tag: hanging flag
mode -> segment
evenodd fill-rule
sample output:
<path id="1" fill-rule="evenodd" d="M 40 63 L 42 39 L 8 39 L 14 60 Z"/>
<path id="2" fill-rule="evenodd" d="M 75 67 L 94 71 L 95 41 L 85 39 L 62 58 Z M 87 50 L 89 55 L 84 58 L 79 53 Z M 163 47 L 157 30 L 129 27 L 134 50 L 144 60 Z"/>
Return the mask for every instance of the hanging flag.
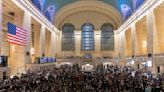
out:
<path id="1" fill-rule="evenodd" d="M 15 25 L 11 23 L 9 23 L 7 24 L 8 28 L 7 37 L 7 41 L 11 43 L 20 45 L 25 46 L 26 46 L 27 35 L 27 31 L 23 29 L 18 27 Z"/>

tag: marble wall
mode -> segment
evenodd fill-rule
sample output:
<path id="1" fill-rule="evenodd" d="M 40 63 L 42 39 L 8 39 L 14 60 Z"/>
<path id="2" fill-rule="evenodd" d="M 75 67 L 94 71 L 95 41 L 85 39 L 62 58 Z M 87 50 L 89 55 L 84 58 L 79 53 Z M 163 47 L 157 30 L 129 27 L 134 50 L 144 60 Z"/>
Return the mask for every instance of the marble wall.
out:
<path id="1" fill-rule="evenodd" d="M 157 73 L 157 68 L 160 67 L 160 73 L 164 73 L 164 68 L 163 70 L 164 64 L 164 60 L 163 47 L 163 33 L 162 29 L 164 28 L 163 23 L 163 6 L 160 6 L 156 8 L 151 10 L 146 13 L 146 16 L 144 16 L 136 21 L 135 23 L 130 26 L 130 28 L 124 31 L 122 31 L 119 35 L 118 33 L 119 39 L 115 40 L 116 41 L 120 44 L 115 44 L 119 46 L 118 50 L 114 50 L 117 51 L 114 53 L 118 53 L 122 54 L 120 55 L 121 60 L 126 63 L 128 61 L 125 59 L 130 58 L 136 61 L 134 66 L 136 66 L 138 64 L 142 65 L 141 63 L 145 62 L 149 60 L 152 61 L 152 67 L 147 68 L 152 72 Z M 136 60 L 133 58 L 137 57 L 141 58 L 143 57 L 146 59 Z M 131 54 L 129 54 L 129 52 L 130 50 Z M 128 46 L 132 45 L 131 46 L 131 47 Z M 151 56 L 148 56 L 149 55 Z"/>
<path id="2" fill-rule="evenodd" d="M 0 42 L 0 55 L 3 55 L 8 56 L 8 67 L 10 67 L 10 75 L 14 75 L 19 72 L 20 73 L 25 72 L 26 70 L 26 64 L 30 64 L 34 63 L 36 57 L 42 57 L 43 54 L 48 57 L 56 57 L 57 50 L 58 49 L 53 47 L 57 47 L 58 43 L 57 38 L 57 32 L 53 32 L 52 30 L 49 30 L 45 24 L 40 21 L 37 21 L 36 17 L 33 17 L 28 11 L 21 8 L 16 5 L 10 1 L 4 2 L 2 1 L 4 0 L 0 0 Z M 23 28 L 23 29 L 27 30 L 27 42 L 26 46 L 22 46 L 20 45 L 14 44 L 7 42 L 7 22 L 10 22 L 14 24 L 19 27 Z M 8 6 L 4 7 L 4 6 L 8 4 Z M 33 49 L 33 52 L 30 51 Z M 13 8 L 13 9 L 11 8 L 12 6 Z M 3 8 L 5 9 L 4 11 Z"/>

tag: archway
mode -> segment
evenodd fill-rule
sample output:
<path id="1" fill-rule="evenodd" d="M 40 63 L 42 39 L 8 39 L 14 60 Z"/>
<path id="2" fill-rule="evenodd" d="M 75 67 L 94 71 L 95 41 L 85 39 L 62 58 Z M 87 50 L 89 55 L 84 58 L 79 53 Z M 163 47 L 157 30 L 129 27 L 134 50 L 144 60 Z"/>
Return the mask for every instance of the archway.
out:
<path id="1" fill-rule="evenodd" d="M 114 29 L 117 29 L 122 23 L 122 19 L 121 15 L 117 9 L 116 9 L 111 5 L 104 3 L 100 1 L 87 1 L 81 0 L 83 1 L 78 1 L 67 5 L 60 9 L 56 14 L 54 19 L 55 23 L 54 21 L 56 27 L 60 29 L 61 29 L 64 24 L 68 22 L 71 22 L 72 20 L 73 19 L 69 20 L 70 17 L 80 13 L 83 13 L 84 11 L 85 14 L 90 13 L 96 13 L 101 14 L 102 17 L 101 18 L 105 17 L 109 20 L 104 20 L 104 22 L 108 22 L 112 24 L 114 27 Z M 84 19 L 77 19 L 80 20 L 75 22 L 71 24 L 74 24 L 72 25 L 76 24 L 75 27 L 75 29 L 80 29 L 81 25 L 85 23 L 87 21 L 91 22 L 92 23 L 96 23 L 91 21 L 93 21 L 96 19 L 91 20 L 89 16 L 84 22 L 82 20 Z M 101 28 L 101 25 L 98 27 L 96 26 L 95 28 Z M 84 23 L 76 23 L 80 21 Z M 93 24 L 94 26 L 97 24 Z M 77 17 L 76 15 L 75 17 Z M 101 24 L 103 23 L 99 23 Z"/>

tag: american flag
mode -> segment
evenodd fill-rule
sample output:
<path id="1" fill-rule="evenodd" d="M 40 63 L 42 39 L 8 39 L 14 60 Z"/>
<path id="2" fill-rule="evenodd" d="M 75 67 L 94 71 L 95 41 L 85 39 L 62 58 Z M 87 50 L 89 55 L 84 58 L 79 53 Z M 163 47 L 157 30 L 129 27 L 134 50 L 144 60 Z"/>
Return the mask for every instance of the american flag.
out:
<path id="1" fill-rule="evenodd" d="M 15 25 L 11 23 L 9 23 L 7 24 L 8 28 L 7 39 L 7 41 L 11 43 L 20 45 L 25 46 L 26 46 L 27 35 L 27 31 L 23 29 L 18 27 Z"/>

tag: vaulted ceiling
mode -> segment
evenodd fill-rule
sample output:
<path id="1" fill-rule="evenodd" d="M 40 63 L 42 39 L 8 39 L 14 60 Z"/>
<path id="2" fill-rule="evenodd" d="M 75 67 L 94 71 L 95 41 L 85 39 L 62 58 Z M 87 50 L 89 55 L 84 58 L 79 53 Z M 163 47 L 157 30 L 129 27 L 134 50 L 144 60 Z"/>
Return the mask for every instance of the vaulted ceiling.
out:
<path id="1" fill-rule="evenodd" d="M 141 4 L 146 0 L 31 0 L 34 5 L 40 10 L 41 10 L 41 11 L 48 19 L 49 20 L 52 22 L 54 22 L 54 17 L 58 12 L 59 11 L 63 9 L 64 8 L 66 7 L 64 6 L 69 6 L 70 4 L 75 3 L 81 1 L 98 1 L 106 4 L 113 7 L 114 8 L 116 9 L 114 10 L 121 14 L 118 15 L 121 15 L 122 19 L 122 20 L 126 21 L 124 20 L 128 19 L 129 15 L 130 17 L 134 11 L 137 10 L 138 7 L 142 5 Z"/>
<path id="2" fill-rule="evenodd" d="M 74 2 L 80 1 L 82 0 L 45 0 L 45 2 L 44 9 L 45 9 L 50 5 L 55 5 L 56 9 L 56 11 L 57 11 L 66 5 L 67 5 Z M 121 6 L 120 8 L 121 4 L 125 4 L 128 5 L 132 10 L 133 8 L 133 0 L 98 0 L 96 1 L 101 1 L 111 5 L 114 7 L 121 13 Z M 88 1 L 90 0 L 85 0 Z"/>

